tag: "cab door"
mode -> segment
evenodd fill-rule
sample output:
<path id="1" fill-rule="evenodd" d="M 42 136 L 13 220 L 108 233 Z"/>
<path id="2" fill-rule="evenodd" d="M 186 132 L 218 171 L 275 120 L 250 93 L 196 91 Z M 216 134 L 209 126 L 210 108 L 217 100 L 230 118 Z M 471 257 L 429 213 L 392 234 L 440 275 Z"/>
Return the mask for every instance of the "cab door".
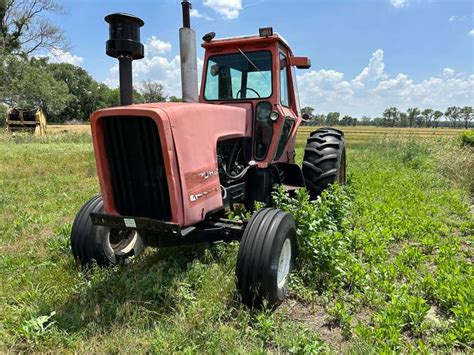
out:
<path id="1" fill-rule="evenodd" d="M 291 73 L 291 69 L 288 58 L 287 51 L 280 49 L 279 54 L 279 102 L 276 106 L 277 110 L 280 115 L 279 119 L 282 122 L 277 126 L 281 126 L 277 146 L 273 161 L 288 162 L 294 163 L 294 136 L 296 133 L 298 118 L 296 102 L 296 98 L 292 89 L 293 89 Z"/>

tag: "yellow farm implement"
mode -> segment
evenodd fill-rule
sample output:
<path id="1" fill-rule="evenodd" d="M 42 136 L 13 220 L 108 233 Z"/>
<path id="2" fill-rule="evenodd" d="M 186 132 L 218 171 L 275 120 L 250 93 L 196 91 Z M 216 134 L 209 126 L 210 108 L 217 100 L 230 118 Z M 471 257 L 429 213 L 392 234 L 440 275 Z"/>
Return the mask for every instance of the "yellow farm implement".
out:
<path id="1" fill-rule="evenodd" d="M 44 136 L 46 133 L 47 123 L 46 116 L 41 109 L 35 110 L 31 110 L 27 111 L 25 110 L 9 109 L 6 114 L 6 132 L 32 132 L 36 136 Z"/>

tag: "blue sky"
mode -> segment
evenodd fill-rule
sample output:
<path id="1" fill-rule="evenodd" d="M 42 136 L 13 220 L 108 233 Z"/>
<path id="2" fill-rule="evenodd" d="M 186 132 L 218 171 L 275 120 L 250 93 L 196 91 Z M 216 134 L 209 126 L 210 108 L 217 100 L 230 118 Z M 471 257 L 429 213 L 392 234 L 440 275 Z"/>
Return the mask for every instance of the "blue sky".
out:
<path id="1" fill-rule="evenodd" d="M 403 109 L 413 106 L 443 109 L 450 105 L 474 105 L 474 21 L 472 0 L 292 0 L 192 0 L 194 9 L 192 23 L 199 39 L 206 32 L 215 31 L 219 37 L 256 33 L 259 27 L 271 26 L 286 38 L 296 55 L 306 55 L 312 58 L 313 67 L 308 71 L 298 71 L 298 78 L 302 104 L 314 106 L 317 112 L 337 111 L 354 115 L 380 115 L 385 107 L 397 106 Z M 115 60 L 104 55 L 104 44 L 108 35 L 108 29 L 103 17 L 113 12 L 130 12 L 146 21 L 142 31 L 142 41 L 147 44 L 146 59 L 134 63 L 136 83 L 146 79 L 162 82 L 167 93 L 179 96 L 178 28 L 181 24 L 181 2 L 174 0 L 62 0 L 68 14 L 51 19 L 63 28 L 71 45 L 70 52 L 65 53 L 58 51 L 54 60 L 71 62 L 82 66 L 98 80 L 116 86 L 117 69 Z M 197 56 L 203 57 L 200 49 Z"/>

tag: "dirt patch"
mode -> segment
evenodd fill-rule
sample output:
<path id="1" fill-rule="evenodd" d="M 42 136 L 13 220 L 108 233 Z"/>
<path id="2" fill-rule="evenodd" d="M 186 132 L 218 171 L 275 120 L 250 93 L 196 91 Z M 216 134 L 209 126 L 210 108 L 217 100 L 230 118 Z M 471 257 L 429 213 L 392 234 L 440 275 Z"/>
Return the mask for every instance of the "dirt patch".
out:
<path id="1" fill-rule="evenodd" d="M 343 352 L 349 349 L 352 340 L 344 338 L 341 328 L 332 324 L 328 320 L 328 315 L 323 306 L 315 304 L 306 304 L 294 299 L 288 299 L 281 306 L 283 310 L 285 310 L 291 320 L 297 321 L 303 323 L 311 330 L 319 334 L 324 341 L 339 351 Z"/>

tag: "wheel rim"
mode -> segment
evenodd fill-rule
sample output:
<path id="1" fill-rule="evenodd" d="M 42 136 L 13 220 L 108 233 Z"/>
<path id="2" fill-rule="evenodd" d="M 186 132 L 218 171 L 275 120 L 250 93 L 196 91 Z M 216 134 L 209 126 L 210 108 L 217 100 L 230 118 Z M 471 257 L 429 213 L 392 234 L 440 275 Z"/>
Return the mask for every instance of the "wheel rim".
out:
<path id="1" fill-rule="evenodd" d="M 135 245 L 137 241 L 138 237 L 138 233 L 135 231 L 123 230 L 111 229 L 108 233 L 108 239 L 110 246 L 116 255 L 125 255 L 131 252 Z"/>
<path id="2" fill-rule="evenodd" d="M 285 286 L 287 276 L 290 270 L 291 258 L 292 254 L 291 247 L 291 241 L 287 238 L 284 243 L 281 250 L 278 264 L 277 281 L 279 289 Z"/>

